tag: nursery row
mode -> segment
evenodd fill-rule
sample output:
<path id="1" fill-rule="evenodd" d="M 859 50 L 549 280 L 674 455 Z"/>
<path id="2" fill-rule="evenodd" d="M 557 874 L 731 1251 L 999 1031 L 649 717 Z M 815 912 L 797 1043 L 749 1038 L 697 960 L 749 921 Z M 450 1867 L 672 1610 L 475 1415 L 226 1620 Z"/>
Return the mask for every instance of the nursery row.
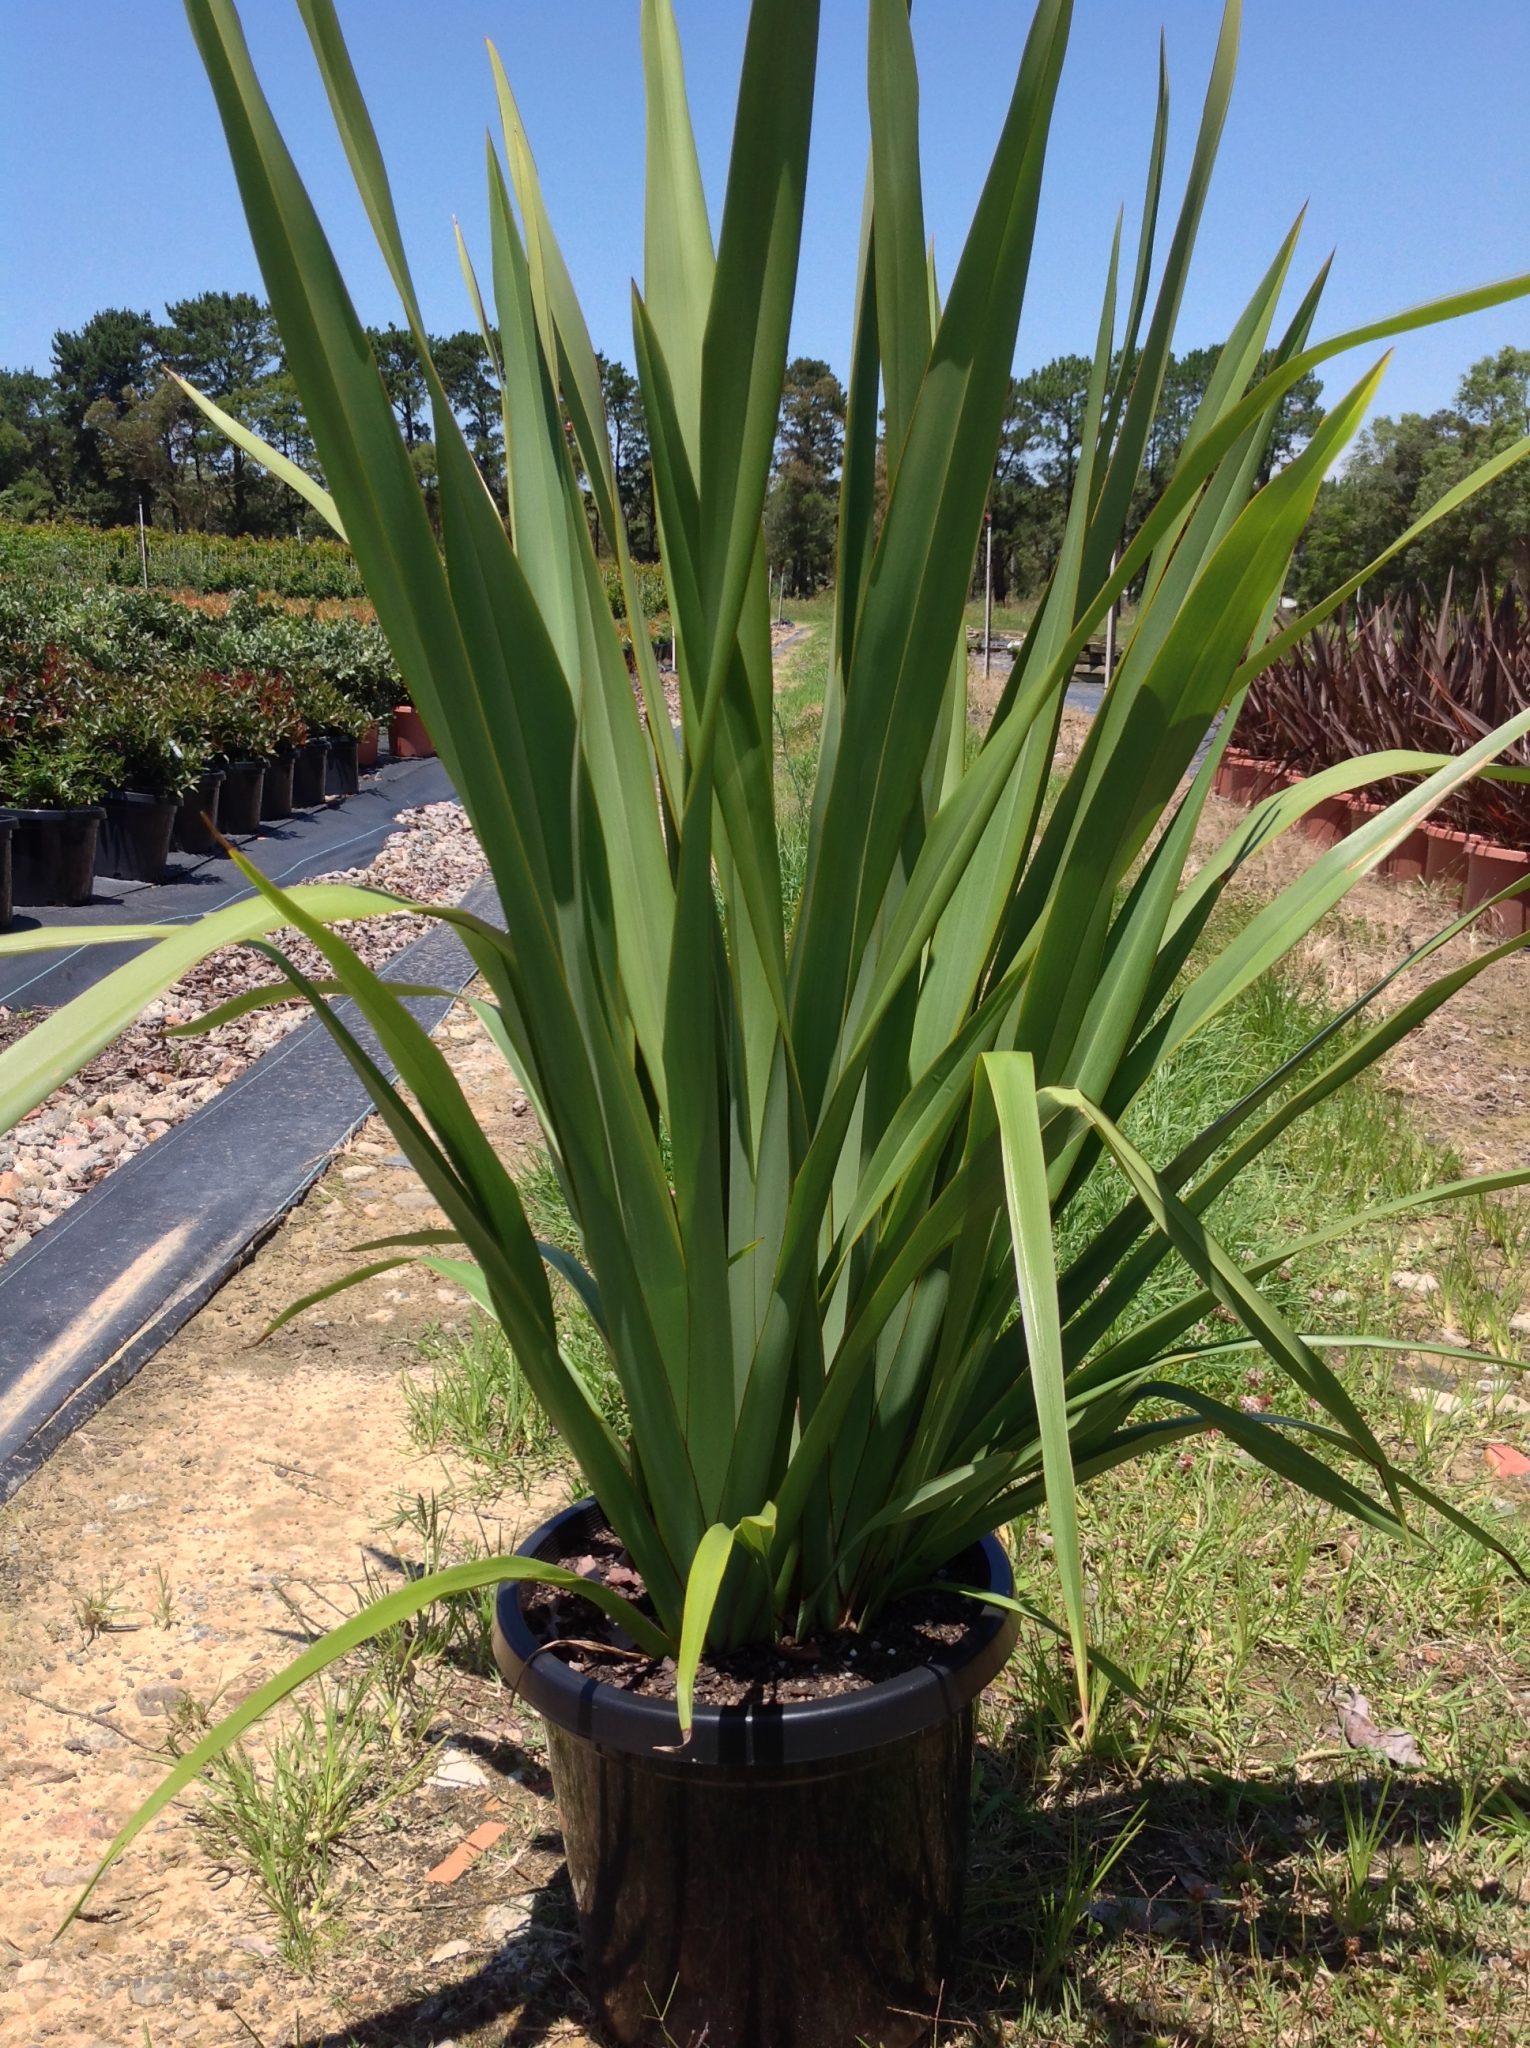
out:
<path id="1" fill-rule="evenodd" d="M 68 522 L 25 524 L 0 517 L 0 579 L 19 579 L 32 585 L 93 586 L 139 591 L 146 575 L 150 590 L 199 594 L 246 593 L 302 600 L 364 599 L 365 592 L 349 549 L 329 539 L 262 539 L 129 527 L 103 528 Z M 654 637 L 667 638 L 660 616 L 667 612 L 668 600 L 662 569 L 656 564 L 635 564 L 638 600 L 644 617 L 661 628 Z M 606 561 L 602 571 L 613 615 L 621 621 L 627 617 L 626 599 L 617 565 Z"/>
<path id="2" fill-rule="evenodd" d="M 1511 592 L 1495 603 L 1484 586 L 1471 606 L 1455 604 L 1449 589 L 1437 608 L 1415 594 L 1339 617 L 1258 676 L 1237 720 L 1236 742 L 1246 755 L 1303 776 L 1365 754 L 1395 749 L 1459 754 L 1530 706 L 1530 624 Z M 1440 822 L 1461 834 L 1515 848 L 1530 846 L 1530 784 L 1475 779 L 1440 809 Z M 1501 757 L 1508 765 L 1530 766 L 1530 747 L 1522 740 Z M 1378 800 L 1402 795 L 1405 784 L 1380 783 L 1370 793 Z"/>
<path id="3" fill-rule="evenodd" d="M 1380 874 L 1397 882 L 1427 882 L 1459 895 L 1464 909 L 1489 903 L 1500 891 L 1530 876 L 1530 848 L 1507 844 L 1492 833 L 1463 828 L 1438 813 L 1413 829 L 1381 864 Z M 1280 762 L 1230 746 L 1218 767 L 1213 785 L 1217 793 L 1237 803 L 1254 804 L 1303 778 Z M 1385 785 L 1373 785 L 1371 790 L 1329 797 L 1310 808 L 1296 828 L 1325 849 L 1369 821 L 1382 806 L 1373 791 Z M 1530 928 L 1530 895 L 1523 895 L 1489 909 L 1480 921 L 1481 930 L 1498 938 L 1516 937 Z"/>
<path id="4" fill-rule="evenodd" d="M 21 576 L 34 581 L 139 587 L 146 576 L 150 588 L 208 593 L 248 591 L 311 599 L 361 596 L 364 592 L 349 549 L 329 539 L 259 539 L 130 527 L 103 528 L 68 522 L 26 524 L 0 519 L 0 576 Z"/>
<path id="5" fill-rule="evenodd" d="M 350 619 L 323 621 L 241 595 L 220 618 L 150 594 L 106 588 L 73 593 L 12 582 L 0 585 L 0 815 L 19 821 L 4 829 L 15 902 L 76 904 L 89 898 L 95 875 L 157 881 L 172 849 L 203 856 L 217 847 L 208 822 L 229 837 L 355 789 L 360 768 L 376 757 L 379 721 L 396 717 L 398 752 L 429 752 L 429 743 L 406 702 L 379 629 Z M 10 913 L 0 895 L 0 923 Z"/>
<path id="6" fill-rule="evenodd" d="M 167 797 L 189 787 L 215 761 L 265 759 L 316 734 L 357 738 L 406 699 L 385 640 L 377 627 L 349 619 L 324 620 L 240 595 L 220 618 L 157 596 L 108 588 L 73 593 L 14 582 L 0 584 L 0 802 L 12 808 L 92 803 L 118 787 Z"/>

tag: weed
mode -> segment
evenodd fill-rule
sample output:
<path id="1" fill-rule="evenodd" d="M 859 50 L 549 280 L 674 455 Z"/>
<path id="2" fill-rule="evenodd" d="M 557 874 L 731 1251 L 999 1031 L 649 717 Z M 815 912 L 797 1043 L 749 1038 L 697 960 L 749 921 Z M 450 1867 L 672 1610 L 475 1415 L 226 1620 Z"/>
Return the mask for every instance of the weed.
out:
<path id="1" fill-rule="evenodd" d="M 110 1578 L 103 1572 L 92 1589 L 85 1591 L 72 1589 L 70 1594 L 73 1617 L 87 1646 L 101 1635 L 124 1626 L 122 1619 L 124 1611 L 120 1603 L 121 1582 Z"/>
<path id="2" fill-rule="evenodd" d="M 175 1606 L 169 1579 L 163 1566 L 157 1564 L 154 1568 L 156 1587 L 156 1596 L 152 1613 L 156 1625 L 163 1629 L 169 1629 L 175 1623 Z"/>
<path id="3" fill-rule="evenodd" d="M 387 1823 L 396 1804 L 422 1777 L 428 1759 L 423 1751 L 400 1764 L 388 1715 L 380 1710 L 368 1682 L 345 1688 L 320 1688 L 317 1700 L 303 1704 L 288 1724 L 271 1739 L 262 1764 L 238 1744 L 211 1768 L 209 1786 L 198 1816 L 220 1855 L 250 1878 L 277 1924 L 279 1951 L 292 1968 L 308 1970 L 335 1933 L 345 1891 L 339 1868 L 342 1849 Z"/>

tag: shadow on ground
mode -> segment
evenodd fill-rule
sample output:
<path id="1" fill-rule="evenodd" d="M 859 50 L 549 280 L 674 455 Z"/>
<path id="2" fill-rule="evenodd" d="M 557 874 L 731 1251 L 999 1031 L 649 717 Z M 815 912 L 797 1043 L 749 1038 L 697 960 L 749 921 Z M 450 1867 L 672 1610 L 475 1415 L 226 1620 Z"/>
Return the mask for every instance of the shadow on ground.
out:
<path id="1" fill-rule="evenodd" d="M 1067 2038 L 1131 2047 L 1216 2048 L 1229 2037 L 1218 2027 L 1205 2031 L 1186 2011 L 1200 1992 L 1225 2004 L 1261 1968 L 1336 1974 L 1375 1966 L 1379 1949 L 1397 1961 L 1422 1944 L 1480 1968 L 1500 1953 L 1472 1910 L 1513 1895 L 1432 1872 L 1432 1850 L 1452 1844 L 1474 1820 L 1459 1784 L 1427 1777 L 1308 1779 L 1163 1778 L 1125 1787 L 1115 1782 L 1035 1804 L 1012 1789 L 1012 1760 L 981 1749 L 965 1959 L 939 2040 L 981 2048 Z M 356 2016 L 306 2048 L 418 2048 L 450 2038 L 472 2048 L 534 2048 L 592 2026 L 566 1870 L 562 1868 L 535 1895 L 528 1923 L 471 1975 L 448 1988 Z M 1341 1853 L 1358 1832 L 1379 1845 L 1374 1870 L 1347 1892 L 1314 1890 L 1311 1874 L 1325 1851 Z M 1530 1781 L 1512 1779 L 1494 1788 L 1502 1810 L 1530 1811 Z M 1172 1961 L 1174 1985 L 1153 1985 Z"/>

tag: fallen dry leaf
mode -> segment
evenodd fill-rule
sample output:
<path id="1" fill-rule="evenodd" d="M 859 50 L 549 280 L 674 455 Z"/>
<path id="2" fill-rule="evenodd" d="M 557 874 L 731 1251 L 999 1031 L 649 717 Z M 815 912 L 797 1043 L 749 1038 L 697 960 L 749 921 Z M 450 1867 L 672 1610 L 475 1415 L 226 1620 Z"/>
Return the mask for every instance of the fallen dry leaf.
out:
<path id="1" fill-rule="evenodd" d="M 1352 1692 L 1336 1699 L 1338 1724 L 1345 1742 L 1349 1747 L 1378 1753 L 1398 1768 L 1419 1768 L 1423 1761 L 1417 1740 L 1411 1733 L 1401 1729 L 1381 1730 L 1371 1716 L 1370 1702 L 1363 1694 Z"/>

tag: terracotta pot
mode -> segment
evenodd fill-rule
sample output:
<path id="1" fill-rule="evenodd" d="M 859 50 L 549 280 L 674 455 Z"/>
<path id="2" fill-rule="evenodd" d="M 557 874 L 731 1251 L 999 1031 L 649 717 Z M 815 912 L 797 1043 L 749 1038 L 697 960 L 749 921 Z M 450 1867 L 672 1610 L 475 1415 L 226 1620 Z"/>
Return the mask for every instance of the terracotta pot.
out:
<path id="1" fill-rule="evenodd" d="M 1262 758 L 1255 763 L 1253 801 L 1261 801 L 1286 789 L 1293 779 L 1288 769 L 1282 763 Z"/>
<path id="2" fill-rule="evenodd" d="M 1230 746 L 1225 750 L 1217 771 L 1215 786 L 1218 794 L 1230 801 L 1241 802 L 1248 777 L 1249 758 L 1243 750 Z"/>
<path id="3" fill-rule="evenodd" d="M 1501 890 L 1530 876 L 1530 851 L 1479 841 L 1470 847 L 1462 906 L 1468 910 L 1488 901 Z M 1485 934 L 1500 938 L 1517 937 L 1530 928 L 1530 912 L 1525 895 L 1497 906 L 1479 919 L 1477 928 Z"/>
<path id="4" fill-rule="evenodd" d="M 1429 821 L 1421 828 L 1426 837 L 1426 851 L 1424 879 L 1431 884 L 1458 885 L 1465 883 L 1472 837 L 1453 827 Z"/>
<path id="5" fill-rule="evenodd" d="M 357 743 L 357 765 L 360 770 L 374 769 L 378 762 L 380 747 L 380 724 L 374 721 L 360 736 Z"/>
<path id="6" fill-rule="evenodd" d="M 1428 839 L 1424 826 L 1419 826 L 1412 830 L 1381 863 L 1381 872 L 1390 879 L 1399 882 L 1416 882 L 1424 879 L 1427 856 Z"/>
<path id="7" fill-rule="evenodd" d="M 1330 847 L 1346 836 L 1350 826 L 1349 798 L 1341 794 L 1323 799 L 1304 815 L 1299 822 L 1299 828 L 1304 835 L 1322 848 Z"/>
<path id="8" fill-rule="evenodd" d="M 411 706 L 400 706 L 393 712 L 390 727 L 390 742 L 393 755 L 395 759 L 428 758 L 435 756 L 436 750 L 420 714 Z"/>

